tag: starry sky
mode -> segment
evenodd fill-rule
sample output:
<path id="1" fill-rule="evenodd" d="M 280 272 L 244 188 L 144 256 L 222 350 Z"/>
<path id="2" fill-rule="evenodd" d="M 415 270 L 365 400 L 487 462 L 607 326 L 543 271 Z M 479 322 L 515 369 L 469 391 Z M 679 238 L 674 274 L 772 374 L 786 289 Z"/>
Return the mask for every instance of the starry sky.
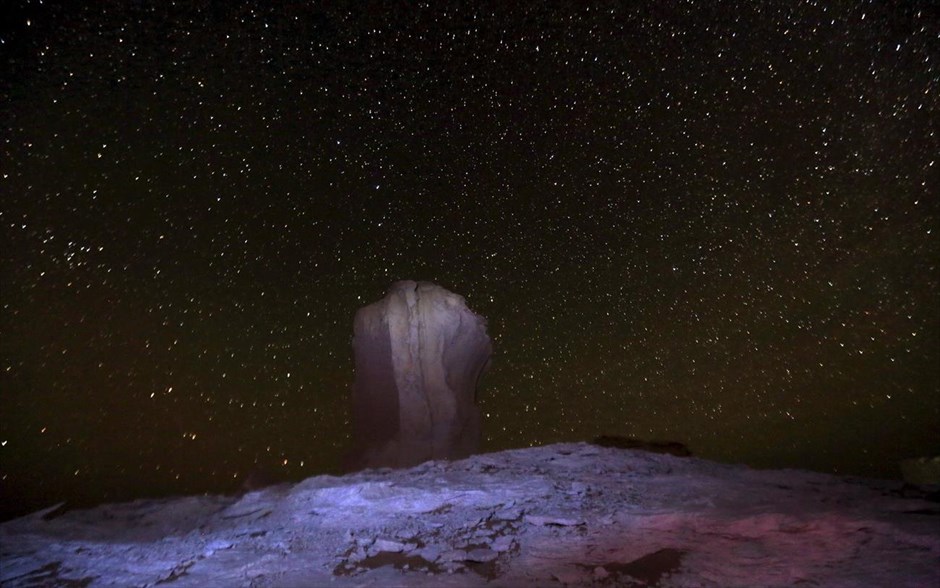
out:
<path id="1" fill-rule="evenodd" d="M 754 465 L 896 478 L 899 458 L 940 453 L 940 309 L 937 94 L 940 87 L 940 16 L 931 2 L 642 1 L 638 2 L 102 2 L 20 2 L 3 21 L 0 80 L 0 499 L 5 517 L 64 500 L 80 503 L 233 489 L 255 467 L 290 480 L 336 470 L 350 434 L 348 398 L 352 377 L 352 315 L 400 279 L 430 280 L 466 297 L 469 307 L 487 318 L 496 353 L 480 394 L 486 451 L 590 438 L 603 434 L 685 442 L 700 457 Z"/>

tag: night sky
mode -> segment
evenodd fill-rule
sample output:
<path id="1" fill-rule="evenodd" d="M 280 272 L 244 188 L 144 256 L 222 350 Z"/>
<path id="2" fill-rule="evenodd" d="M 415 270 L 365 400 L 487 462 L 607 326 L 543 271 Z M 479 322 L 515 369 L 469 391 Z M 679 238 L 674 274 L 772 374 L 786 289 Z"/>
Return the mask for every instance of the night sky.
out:
<path id="1" fill-rule="evenodd" d="M 348 395 L 352 379 L 352 315 L 400 279 L 429 280 L 466 297 L 469 307 L 487 318 L 496 353 L 481 393 L 486 451 L 590 438 L 603 434 L 685 442 L 698 457 L 764 466 L 897 478 L 899 458 L 940 453 L 940 202 L 938 197 L 940 17 L 932 2 L 659 1 L 637 2 L 286 2 L 112 2 L 23 2 L 2 24 L 0 199 L 0 499 L 5 517 L 66 499 L 78 503 L 233 489 L 257 466 L 290 480 L 336 470 L 349 439 Z"/>

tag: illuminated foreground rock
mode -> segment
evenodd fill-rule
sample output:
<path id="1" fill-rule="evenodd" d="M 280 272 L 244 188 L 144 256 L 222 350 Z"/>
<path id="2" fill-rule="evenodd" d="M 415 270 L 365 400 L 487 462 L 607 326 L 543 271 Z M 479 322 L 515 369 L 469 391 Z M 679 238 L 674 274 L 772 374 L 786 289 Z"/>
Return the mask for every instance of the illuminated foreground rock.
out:
<path id="1" fill-rule="evenodd" d="M 342 477 L 320 476 L 235 497 L 199 496 L 108 505 L 85 511 L 49 510 L 0 525 L 0 583 L 4 586 L 155 586 L 193 587 L 404 586 L 661 586 L 940 586 L 940 506 L 927 491 L 893 482 L 839 477 L 795 470 L 760 471 L 696 459 L 580 444 L 561 444 L 475 456 L 461 461 L 432 461 L 410 469 L 368 471 Z"/>

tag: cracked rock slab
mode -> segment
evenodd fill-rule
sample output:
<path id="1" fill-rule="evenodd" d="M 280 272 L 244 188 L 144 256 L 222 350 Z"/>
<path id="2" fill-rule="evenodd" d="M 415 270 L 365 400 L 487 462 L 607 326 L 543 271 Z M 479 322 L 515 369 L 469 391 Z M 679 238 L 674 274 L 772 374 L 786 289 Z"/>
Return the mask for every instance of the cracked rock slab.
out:
<path id="1" fill-rule="evenodd" d="M 284 488 L 253 492 L 243 496 L 211 496 L 137 501 L 82 510 L 49 509 L 0 525 L 0 585 L 14 587 L 55 586 L 154 586 L 161 583 L 176 587 L 411 586 L 753 586 L 780 585 L 855 586 L 859 585 L 940 586 L 940 508 L 933 492 L 892 482 L 841 477 L 795 470 L 761 471 L 697 459 L 581 444 L 560 444 L 426 464 L 411 469 L 366 471 L 341 477 L 318 476 Z"/>

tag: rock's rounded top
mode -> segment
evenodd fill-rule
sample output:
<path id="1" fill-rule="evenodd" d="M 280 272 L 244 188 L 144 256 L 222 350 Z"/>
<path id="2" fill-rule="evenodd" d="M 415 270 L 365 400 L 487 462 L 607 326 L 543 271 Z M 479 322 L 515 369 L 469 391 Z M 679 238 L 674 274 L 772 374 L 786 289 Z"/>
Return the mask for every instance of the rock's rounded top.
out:
<path id="1" fill-rule="evenodd" d="M 422 296 L 433 295 L 440 296 L 446 300 L 450 304 L 460 303 L 466 305 L 466 298 L 449 290 L 441 286 L 430 281 L 416 280 L 400 280 L 393 283 L 387 291 L 386 296 L 402 291 L 412 291 L 419 292 Z"/>

